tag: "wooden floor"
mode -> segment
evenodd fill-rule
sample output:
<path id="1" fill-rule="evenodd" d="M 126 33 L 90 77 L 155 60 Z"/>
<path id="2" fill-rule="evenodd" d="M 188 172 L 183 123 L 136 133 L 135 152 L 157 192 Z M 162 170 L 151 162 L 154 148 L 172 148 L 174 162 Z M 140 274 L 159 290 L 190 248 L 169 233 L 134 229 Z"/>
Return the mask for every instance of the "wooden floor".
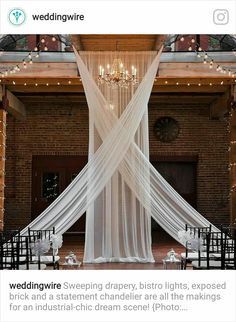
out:
<path id="1" fill-rule="evenodd" d="M 114 263 L 92 264 L 82 264 L 80 268 L 81 269 L 95 270 L 98 269 L 102 270 L 103 269 L 145 269 L 149 270 L 156 269 L 163 269 L 162 259 L 166 256 L 167 252 L 172 248 L 179 254 L 184 251 L 184 247 L 182 246 L 173 239 L 162 230 L 153 232 L 152 236 L 153 242 L 152 246 L 153 254 L 155 259 L 155 263 L 144 263 L 146 264 L 138 263 Z M 63 263 L 66 255 L 71 251 L 76 255 L 78 260 L 82 262 L 83 258 L 84 248 L 84 234 L 65 234 L 63 237 L 63 247 L 59 250 L 59 254 L 61 258 L 61 263 Z"/>

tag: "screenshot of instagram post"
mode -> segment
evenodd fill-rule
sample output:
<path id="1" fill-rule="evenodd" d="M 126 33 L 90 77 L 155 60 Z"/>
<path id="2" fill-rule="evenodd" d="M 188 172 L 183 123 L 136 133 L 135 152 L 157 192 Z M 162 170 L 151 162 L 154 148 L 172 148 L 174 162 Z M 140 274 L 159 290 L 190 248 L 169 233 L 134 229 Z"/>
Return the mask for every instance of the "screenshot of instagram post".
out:
<path id="1" fill-rule="evenodd" d="M 215 1 L 211 0 L 109 0 L 40 0 L 0 0 L 0 322 L 236 322 L 236 0 Z"/>

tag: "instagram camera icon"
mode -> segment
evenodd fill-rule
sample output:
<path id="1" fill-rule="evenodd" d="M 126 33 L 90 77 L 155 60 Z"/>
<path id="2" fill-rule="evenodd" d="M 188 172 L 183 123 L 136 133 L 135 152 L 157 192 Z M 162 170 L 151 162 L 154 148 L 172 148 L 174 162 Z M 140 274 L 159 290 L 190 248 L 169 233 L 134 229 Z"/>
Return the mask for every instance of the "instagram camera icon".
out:
<path id="1" fill-rule="evenodd" d="M 229 11 L 225 9 L 216 9 L 213 14 L 213 18 L 214 24 L 219 25 L 225 25 L 229 23 Z"/>

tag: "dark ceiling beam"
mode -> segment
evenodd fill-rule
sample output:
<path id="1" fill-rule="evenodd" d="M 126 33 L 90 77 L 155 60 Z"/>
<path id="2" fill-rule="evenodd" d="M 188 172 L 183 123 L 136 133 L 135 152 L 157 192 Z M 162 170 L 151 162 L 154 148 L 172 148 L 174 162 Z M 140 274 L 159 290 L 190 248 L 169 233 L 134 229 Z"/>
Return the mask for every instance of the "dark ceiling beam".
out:
<path id="1" fill-rule="evenodd" d="M 230 110 L 232 98 L 231 94 L 231 90 L 229 87 L 225 92 L 224 94 L 220 95 L 220 97 L 219 97 L 213 101 L 210 107 L 210 114 L 212 119 L 218 119 L 223 117 L 225 113 L 226 113 Z"/>
<path id="2" fill-rule="evenodd" d="M 81 37 L 80 35 L 74 35 L 74 34 L 72 35 L 71 33 L 70 38 L 72 43 L 77 50 L 78 51 L 83 51 L 84 49 L 84 48 Z"/>
<path id="3" fill-rule="evenodd" d="M 155 41 L 153 48 L 154 51 L 159 51 L 159 50 L 164 44 L 167 39 L 167 35 L 157 35 Z"/>

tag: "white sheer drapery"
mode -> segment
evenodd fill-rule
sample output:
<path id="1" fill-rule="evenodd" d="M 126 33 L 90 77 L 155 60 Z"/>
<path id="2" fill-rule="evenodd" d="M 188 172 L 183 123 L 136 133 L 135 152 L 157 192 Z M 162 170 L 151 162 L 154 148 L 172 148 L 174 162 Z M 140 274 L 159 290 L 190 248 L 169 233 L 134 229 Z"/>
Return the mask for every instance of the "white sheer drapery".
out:
<path id="1" fill-rule="evenodd" d="M 178 236 L 178 232 L 184 229 L 186 224 L 193 226 L 207 226 L 211 224 L 185 201 L 164 179 L 150 163 L 148 159 L 135 142 L 133 141 L 130 148 L 127 152 L 118 169 L 128 186 L 135 194 L 138 200 L 159 224 L 173 237 L 179 241 Z M 117 116 L 113 109 L 109 109 L 109 102 L 102 97 L 97 86 L 93 80 L 85 77 L 83 81 L 91 115 L 96 126 L 96 130 L 102 139 L 104 139 L 117 121 Z M 91 60 L 91 54 L 97 63 L 101 61 L 102 54 L 87 53 Z M 101 104 L 94 104 L 96 95 L 101 98 Z M 89 232 L 97 233 L 94 230 L 96 227 L 95 225 Z M 87 234 L 87 240 L 92 237 Z M 213 226 L 213 230 L 217 231 L 217 228 Z M 102 258 L 98 258 L 97 261 L 102 261 Z M 95 93 L 94 97 L 92 93 Z"/>
<path id="2" fill-rule="evenodd" d="M 102 191 L 109 180 L 115 172 L 134 139 L 135 134 L 143 117 L 149 99 L 159 62 L 160 56 L 159 54 L 153 61 L 128 105 L 118 120 L 94 155 L 90 157 L 88 163 L 80 173 L 74 180 L 56 200 L 39 216 L 29 225 L 32 229 L 48 229 L 55 226 L 57 234 L 63 233 L 69 229 L 89 207 Z M 104 106 L 104 98 L 100 91 L 96 86 L 82 60 L 78 55 L 77 59 L 80 72 L 83 76 L 85 88 L 89 84 L 94 85 L 93 92 L 88 96 L 93 97 L 94 107 L 97 105 L 103 105 L 104 108 L 109 105 Z M 28 225 L 21 233 L 27 234 Z"/>
<path id="3" fill-rule="evenodd" d="M 126 184 L 139 201 L 140 205 L 173 237 L 178 241 L 178 231 L 184 229 L 186 223 L 195 226 L 206 226 L 211 224 L 186 202 L 161 176 L 150 163 L 148 159 L 134 140 L 135 135 L 145 114 L 147 105 L 158 66 L 159 62 L 159 55 L 154 59 L 142 81 L 126 108 L 119 119 L 110 107 L 109 101 L 106 100 L 78 54 L 76 53 L 78 66 L 82 79 L 88 102 L 89 107 L 94 118 L 93 122 L 96 123 L 96 130 L 103 142 L 94 154 L 90 154 L 89 162 L 71 184 L 45 211 L 29 225 L 34 229 L 47 229 L 55 226 L 57 233 L 62 233 L 69 229 L 92 204 L 104 189 L 107 184 L 118 168 L 121 175 Z M 27 233 L 27 226 L 21 233 Z M 217 228 L 213 226 L 213 230 L 217 231 Z"/>
<path id="4" fill-rule="evenodd" d="M 137 198 L 135 194 L 125 181 L 118 167 L 107 183 L 104 189 L 92 204 L 87 211 L 86 220 L 86 236 L 84 261 L 88 263 L 95 262 L 106 262 L 110 261 L 123 262 L 154 262 L 151 247 L 151 220 L 150 216 Z M 118 60 L 123 63 L 125 69 L 131 69 L 131 65 L 136 67 L 138 72 L 138 79 L 142 80 L 157 53 L 155 52 L 146 52 L 81 52 L 80 55 L 87 67 L 90 73 L 96 82 L 98 77 L 99 66 L 112 66 L 113 60 Z M 132 86 L 124 87 L 115 86 L 111 87 L 105 83 L 99 87 L 106 100 L 103 105 L 104 109 L 99 112 L 108 114 L 111 113 L 115 115 L 118 120 L 134 94 L 136 87 Z M 96 109 L 96 103 L 91 95 L 91 85 L 90 81 L 87 83 L 82 71 L 81 75 L 89 107 L 89 159 L 103 142 L 104 136 L 103 130 L 104 126 L 101 128 L 97 113 L 100 108 Z M 147 103 L 146 108 L 133 140 L 145 156 L 149 159 L 149 143 Z M 134 164 L 136 161 L 131 154 L 129 163 Z M 99 113 L 99 118 L 104 116 Z"/>

